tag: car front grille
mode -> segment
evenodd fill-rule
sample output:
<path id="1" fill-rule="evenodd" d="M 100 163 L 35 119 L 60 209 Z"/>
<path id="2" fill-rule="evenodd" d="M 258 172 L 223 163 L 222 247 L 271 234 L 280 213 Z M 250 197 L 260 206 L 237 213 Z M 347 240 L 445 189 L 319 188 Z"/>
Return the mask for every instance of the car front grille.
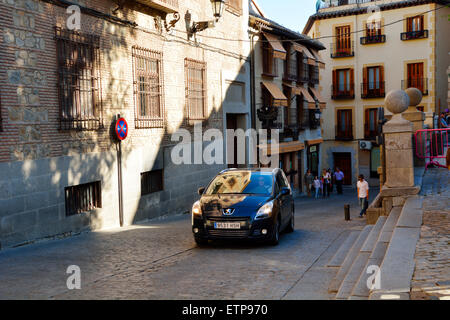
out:
<path id="1" fill-rule="evenodd" d="M 216 229 L 218 230 L 209 230 L 207 231 L 209 235 L 209 236 L 213 237 L 228 238 L 235 238 L 235 239 L 248 237 L 250 231 L 248 230 L 222 230 Z"/>

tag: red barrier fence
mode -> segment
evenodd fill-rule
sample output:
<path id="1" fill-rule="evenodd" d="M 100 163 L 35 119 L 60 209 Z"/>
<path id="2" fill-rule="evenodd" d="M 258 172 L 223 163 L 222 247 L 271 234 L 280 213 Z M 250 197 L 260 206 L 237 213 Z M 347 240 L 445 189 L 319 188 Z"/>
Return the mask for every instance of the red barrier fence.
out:
<path id="1" fill-rule="evenodd" d="M 449 142 L 450 128 L 443 129 L 434 129 L 418 130 L 415 134 L 415 152 L 417 157 L 421 159 L 427 159 L 426 168 L 431 165 L 447 168 L 446 165 L 439 161 L 439 159 L 446 159 L 446 155 L 448 151 L 449 146 Z"/>

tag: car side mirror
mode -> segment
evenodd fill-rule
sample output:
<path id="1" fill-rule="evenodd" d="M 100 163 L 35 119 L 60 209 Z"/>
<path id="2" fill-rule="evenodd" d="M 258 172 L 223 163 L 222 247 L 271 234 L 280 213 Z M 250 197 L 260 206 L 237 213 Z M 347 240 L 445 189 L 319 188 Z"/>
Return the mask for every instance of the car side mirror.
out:
<path id="1" fill-rule="evenodd" d="M 281 190 L 281 194 L 282 196 L 289 195 L 290 193 L 290 189 L 286 187 L 283 187 Z"/>
<path id="2" fill-rule="evenodd" d="M 200 187 L 198 190 L 198 194 L 201 196 L 204 192 L 205 191 L 205 187 Z"/>

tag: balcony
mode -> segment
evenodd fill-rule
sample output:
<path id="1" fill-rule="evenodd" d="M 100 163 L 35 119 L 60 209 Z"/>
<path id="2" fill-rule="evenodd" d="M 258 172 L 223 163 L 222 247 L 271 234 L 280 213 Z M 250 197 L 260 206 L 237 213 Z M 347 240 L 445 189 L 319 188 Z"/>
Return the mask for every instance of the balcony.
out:
<path id="1" fill-rule="evenodd" d="M 309 67 L 307 64 L 303 63 L 303 67 L 299 69 L 297 79 L 298 82 L 309 82 Z"/>
<path id="2" fill-rule="evenodd" d="M 360 40 L 360 44 L 363 45 L 371 44 L 384 43 L 386 42 L 386 35 L 372 35 L 374 36 L 361 37 Z"/>
<path id="3" fill-rule="evenodd" d="M 310 66 L 309 73 L 309 78 L 308 83 L 312 85 L 319 84 L 319 68 L 317 67 Z"/>
<path id="4" fill-rule="evenodd" d="M 412 79 L 402 80 L 402 90 L 413 87 L 419 89 L 422 93 L 424 95 L 428 95 L 428 79 L 426 78 L 410 78 Z"/>
<path id="5" fill-rule="evenodd" d="M 353 130 L 352 125 L 347 125 L 346 130 L 342 130 L 341 125 L 342 124 L 337 124 L 336 129 L 336 131 L 335 140 L 346 141 L 352 141 L 353 139 Z"/>
<path id="6" fill-rule="evenodd" d="M 361 83 L 361 98 L 365 99 L 370 98 L 381 98 L 385 97 L 385 82 L 375 82 L 377 83 L 371 82 L 367 82 L 369 83 Z"/>
<path id="7" fill-rule="evenodd" d="M 167 13 L 174 13 L 179 11 L 179 9 L 178 0 L 136 0 L 136 2 L 140 3 L 149 7 L 154 8 Z"/>
<path id="8" fill-rule="evenodd" d="M 332 94 L 332 98 L 333 100 L 337 100 L 354 99 L 355 97 L 354 89 L 354 85 L 352 82 L 347 89 L 343 90 L 339 88 L 339 85 L 332 85 L 331 89 Z"/>
<path id="9" fill-rule="evenodd" d="M 428 30 L 421 30 L 419 31 L 415 31 L 405 32 L 401 33 L 401 39 L 402 41 L 418 39 L 428 38 Z"/>
<path id="10" fill-rule="evenodd" d="M 377 128 L 370 130 L 369 123 L 365 123 L 364 128 L 364 139 L 367 140 L 371 141 L 375 141 L 378 134 L 378 132 Z"/>
<path id="11" fill-rule="evenodd" d="M 350 46 L 341 42 L 333 43 L 331 45 L 331 58 L 338 58 L 353 57 L 354 55 L 354 41 L 350 41 Z"/>

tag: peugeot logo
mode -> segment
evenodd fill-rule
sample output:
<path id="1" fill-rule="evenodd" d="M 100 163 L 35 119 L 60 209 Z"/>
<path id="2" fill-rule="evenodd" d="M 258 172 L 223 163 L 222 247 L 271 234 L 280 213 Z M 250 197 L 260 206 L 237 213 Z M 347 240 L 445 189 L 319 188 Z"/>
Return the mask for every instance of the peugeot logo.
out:
<path id="1" fill-rule="evenodd" d="M 235 209 L 229 208 L 227 209 L 221 209 L 223 210 L 223 214 L 226 215 L 231 215 L 233 214 Z"/>

